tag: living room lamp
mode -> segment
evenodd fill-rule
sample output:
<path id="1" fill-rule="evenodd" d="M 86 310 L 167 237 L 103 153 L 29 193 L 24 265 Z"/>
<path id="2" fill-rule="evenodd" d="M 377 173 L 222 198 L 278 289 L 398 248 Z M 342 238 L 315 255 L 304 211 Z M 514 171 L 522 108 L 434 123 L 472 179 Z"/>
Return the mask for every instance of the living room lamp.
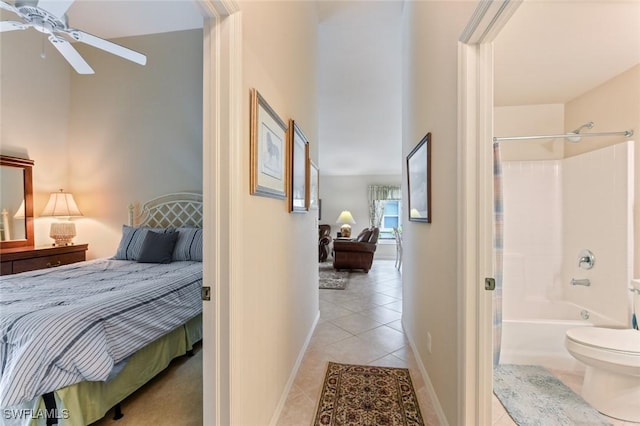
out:
<path id="1" fill-rule="evenodd" d="M 60 191 L 55 193 L 51 193 L 49 200 L 40 216 L 47 216 L 68 219 L 63 221 L 53 222 L 50 229 L 50 237 L 55 240 L 54 245 L 59 246 L 64 246 L 73 245 L 73 239 L 76 235 L 76 231 L 75 224 L 69 220 L 72 217 L 82 215 L 71 193 L 67 193 L 60 189 Z"/>
<path id="2" fill-rule="evenodd" d="M 341 229 L 341 237 L 349 238 L 351 234 L 351 225 L 356 223 L 350 211 L 344 211 L 341 212 L 336 221 L 337 224 L 342 224 Z"/>

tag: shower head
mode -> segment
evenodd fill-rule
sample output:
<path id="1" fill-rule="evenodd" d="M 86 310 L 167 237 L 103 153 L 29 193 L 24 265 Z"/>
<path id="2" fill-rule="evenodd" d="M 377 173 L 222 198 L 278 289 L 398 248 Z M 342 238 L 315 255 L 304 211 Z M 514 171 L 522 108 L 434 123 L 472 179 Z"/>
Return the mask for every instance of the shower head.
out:
<path id="1" fill-rule="evenodd" d="M 593 122 L 588 122 L 579 127 L 571 132 L 568 133 L 570 134 L 574 134 L 577 136 L 568 136 L 567 139 L 570 142 L 576 143 L 580 141 L 582 137 L 578 136 L 581 130 L 586 127 L 586 128 L 591 129 L 595 126 Z"/>

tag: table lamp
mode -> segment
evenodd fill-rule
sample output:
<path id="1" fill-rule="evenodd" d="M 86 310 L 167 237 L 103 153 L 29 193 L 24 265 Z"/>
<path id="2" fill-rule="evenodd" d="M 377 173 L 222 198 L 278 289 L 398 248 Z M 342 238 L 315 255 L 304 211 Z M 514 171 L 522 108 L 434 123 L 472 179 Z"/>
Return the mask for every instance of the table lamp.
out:
<path id="1" fill-rule="evenodd" d="M 76 235 L 76 231 L 75 224 L 69 220 L 72 217 L 82 215 L 71 193 L 67 193 L 60 189 L 60 191 L 55 193 L 51 193 L 49 200 L 42 213 L 41 216 L 48 216 L 62 218 L 66 218 L 67 220 L 52 222 L 50 230 L 50 236 L 54 241 L 54 245 L 59 246 L 64 246 L 73 245 L 73 239 Z"/>
<path id="2" fill-rule="evenodd" d="M 345 211 L 341 212 L 336 221 L 337 224 L 342 224 L 341 229 L 341 237 L 349 238 L 351 234 L 351 225 L 356 223 L 350 211 Z"/>

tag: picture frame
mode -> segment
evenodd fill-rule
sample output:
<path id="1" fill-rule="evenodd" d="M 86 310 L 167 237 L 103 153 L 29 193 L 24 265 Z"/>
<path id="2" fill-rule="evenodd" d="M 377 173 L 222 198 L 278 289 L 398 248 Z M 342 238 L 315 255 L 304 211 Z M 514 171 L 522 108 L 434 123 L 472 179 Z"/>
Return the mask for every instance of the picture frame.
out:
<path id="1" fill-rule="evenodd" d="M 298 213 L 306 213 L 309 205 L 308 198 L 308 177 L 309 171 L 307 165 L 307 160 L 309 156 L 309 142 L 295 120 L 289 120 L 288 138 L 290 174 L 289 197 L 288 206 L 289 204 L 289 212 Z"/>
<path id="2" fill-rule="evenodd" d="M 431 206 L 431 133 L 429 132 L 416 146 L 409 154 L 406 159 L 407 165 L 408 193 L 408 221 L 432 223 Z"/>
<path id="3" fill-rule="evenodd" d="M 319 191 L 319 169 L 309 158 L 308 162 L 309 176 L 309 185 L 308 183 L 309 193 L 308 199 L 309 201 L 308 208 L 311 210 L 319 210 L 320 206 Z"/>
<path id="4" fill-rule="evenodd" d="M 250 194 L 280 199 L 285 199 L 287 195 L 287 181 L 288 173 L 287 164 L 286 137 L 287 127 L 284 121 L 280 118 L 256 89 L 251 89 L 251 105 L 250 118 L 251 122 L 250 135 Z"/>

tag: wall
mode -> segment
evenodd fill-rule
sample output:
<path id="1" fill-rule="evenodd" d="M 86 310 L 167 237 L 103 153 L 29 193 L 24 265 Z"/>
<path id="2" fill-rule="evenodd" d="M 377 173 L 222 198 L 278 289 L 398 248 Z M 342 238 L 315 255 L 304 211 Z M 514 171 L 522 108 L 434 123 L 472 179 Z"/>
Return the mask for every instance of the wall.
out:
<path id="1" fill-rule="evenodd" d="M 544 104 L 539 105 L 505 106 L 494 108 L 494 135 L 503 137 L 510 136 L 564 134 L 564 104 Z M 558 159 L 564 157 L 564 141 L 560 139 L 543 139 L 545 140 L 504 141 L 500 143 L 500 152 L 502 161 L 517 160 L 541 160 Z"/>
<path id="2" fill-rule="evenodd" d="M 315 211 L 305 214 L 289 214 L 285 200 L 249 195 L 250 158 L 249 154 L 250 88 L 256 88 L 285 123 L 290 117 L 296 120 L 312 145 L 318 144 L 316 97 L 317 18 L 314 2 L 242 1 L 240 5 L 242 16 L 244 94 L 242 111 L 245 115 L 242 150 L 243 160 L 242 188 L 247 188 L 242 195 L 239 212 L 243 226 L 241 235 L 236 236 L 243 252 L 242 279 L 235 283 L 238 297 L 234 304 L 238 311 L 232 312 L 239 328 L 232 331 L 232 363 L 233 403 L 232 423 L 240 425 L 266 425 L 276 420 L 289 388 L 296 364 L 319 314 L 319 300 L 317 266 L 317 216 Z"/>
<path id="3" fill-rule="evenodd" d="M 68 168 L 68 129 L 72 71 L 60 54 L 47 42 L 45 46 L 45 59 L 40 58 L 43 49 L 42 34 L 32 30 L 1 33 L 0 38 L 0 66 L 2 77 L 0 81 L 0 145 L 2 154 L 25 158 L 34 160 L 33 174 L 34 210 L 36 217 L 44 208 L 50 193 L 60 188 L 69 189 Z M 49 219 L 34 220 L 35 240 L 36 245 L 50 244 L 49 233 Z"/>
<path id="4" fill-rule="evenodd" d="M 72 74 L 69 137 L 69 177 L 76 200 L 87 219 L 78 221 L 78 240 L 88 241 L 92 257 L 112 256 L 119 242 L 121 225 L 128 223 L 127 206 L 131 203 L 140 203 L 169 192 L 202 190 L 202 30 L 184 31 L 119 39 L 115 41 L 148 56 L 147 65 L 143 67 L 87 46 L 78 46 L 79 51 L 97 73 L 90 76 Z"/>
<path id="5" fill-rule="evenodd" d="M 356 236 L 365 228 L 369 227 L 368 186 L 372 184 L 401 186 L 401 175 L 374 175 L 352 176 L 330 176 L 322 175 L 320 181 L 320 199 L 322 200 L 321 223 L 328 224 L 332 226 L 332 237 L 335 238 L 340 228 L 335 222 L 341 211 L 350 210 L 357 224 L 352 225 L 352 237 Z M 395 243 L 389 243 L 383 242 L 377 246 L 375 259 L 395 259 Z M 401 222 L 404 223 L 404 214 Z"/>
<path id="6" fill-rule="evenodd" d="M 462 354 L 458 345 L 461 315 L 458 311 L 459 300 L 457 252 L 458 229 L 457 114 L 457 48 L 458 39 L 476 6 L 476 2 L 429 2 L 405 2 L 404 21 L 406 28 L 404 35 L 403 67 L 405 71 L 403 90 L 403 157 L 409 153 L 427 132 L 432 132 L 432 224 L 405 222 L 403 226 L 404 249 L 403 268 L 403 326 L 415 349 L 417 361 L 425 368 L 447 422 L 451 425 L 461 424 L 459 417 L 460 372 L 458 361 Z"/>
<path id="7" fill-rule="evenodd" d="M 202 191 L 202 34 L 201 30 L 187 31 L 121 39 L 116 42 L 148 54 L 148 65 L 142 67 L 83 44 L 75 47 L 97 72 L 93 75 L 77 75 L 55 50 L 47 45 L 47 56 L 44 61 L 39 57 L 42 46 L 41 34 L 33 31 L 2 33 L 2 153 L 18 153 L 34 160 L 34 200 L 36 245 L 50 244 L 48 233 L 52 218 L 36 218 L 46 203 L 50 192 L 63 188 L 72 192 L 84 217 L 75 219 L 78 235 L 75 241 L 89 243 L 89 258 L 112 256 L 119 242 L 121 225 L 127 222 L 127 205 L 133 202 L 142 202 L 164 193 L 182 190 Z"/>
<path id="8" fill-rule="evenodd" d="M 577 127 L 592 120 L 596 126 L 590 132 L 620 131 L 632 129 L 636 132 L 632 139 L 637 141 L 640 130 L 640 63 L 632 68 L 573 100 L 565 104 L 565 128 L 572 129 Z M 627 140 L 621 136 L 605 137 L 584 138 L 577 144 L 566 143 L 565 152 L 566 156 L 571 156 Z M 636 208 L 634 212 L 634 247 L 640 247 L 640 209 Z M 640 250 L 635 250 L 634 277 L 640 277 Z M 640 173 L 636 173 L 635 182 L 635 200 L 640 200 Z M 635 165 L 635 170 L 640 170 L 640 156 L 636 152 Z"/>

